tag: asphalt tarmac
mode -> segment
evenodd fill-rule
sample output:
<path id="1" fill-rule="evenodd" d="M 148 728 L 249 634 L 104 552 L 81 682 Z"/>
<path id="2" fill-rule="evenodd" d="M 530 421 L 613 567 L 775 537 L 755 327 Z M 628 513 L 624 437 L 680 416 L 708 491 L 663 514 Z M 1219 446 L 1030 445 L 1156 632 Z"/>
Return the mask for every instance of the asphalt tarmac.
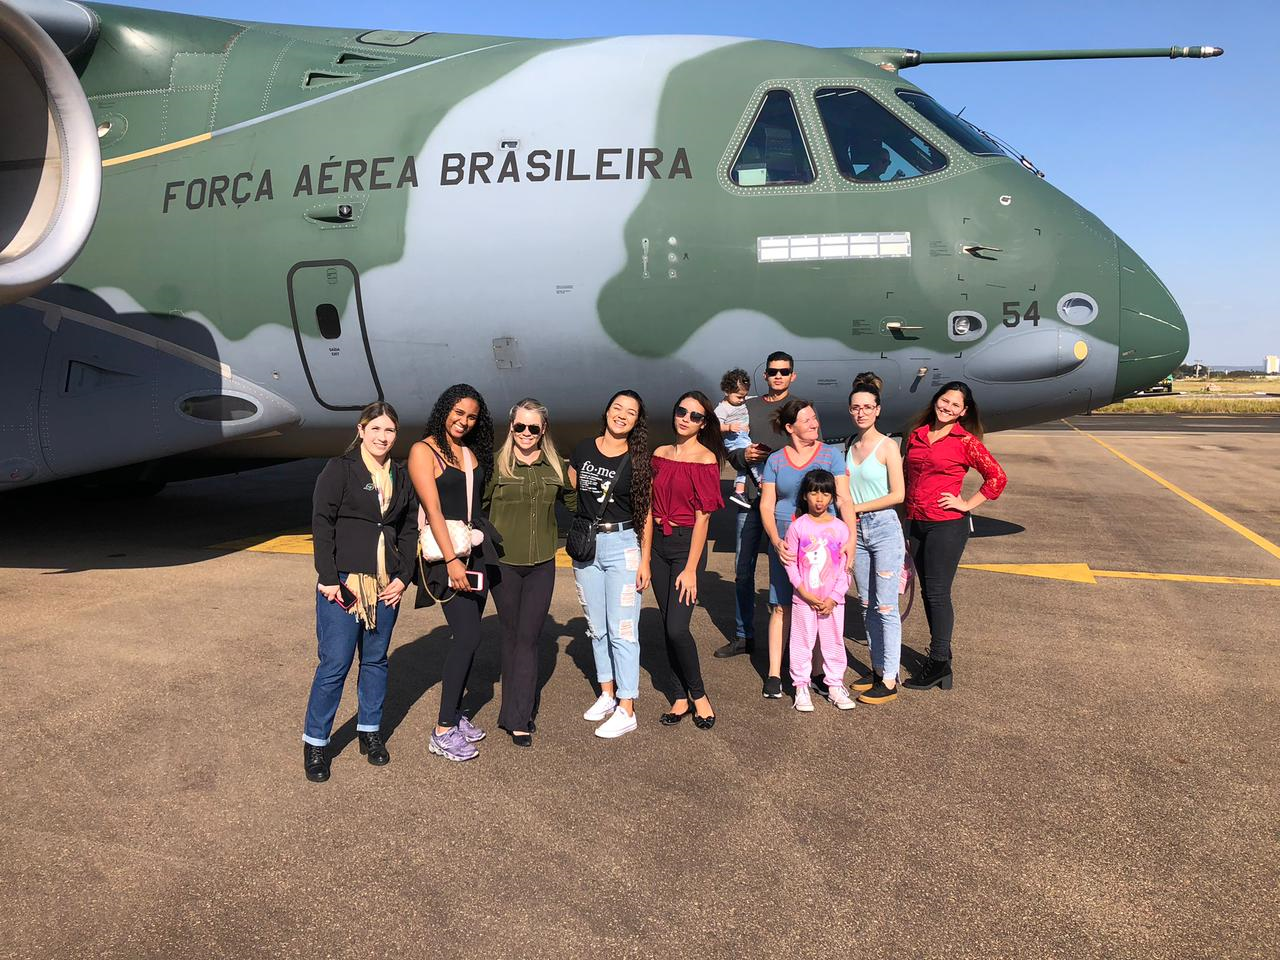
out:
<path id="1" fill-rule="evenodd" d="M 840 713 L 821 700 L 808 716 L 760 696 L 762 660 L 711 658 L 732 626 L 732 517 L 718 514 L 694 628 L 718 722 L 713 731 L 658 726 L 666 675 L 651 596 L 642 618 L 641 729 L 615 742 L 596 739 L 580 714 L 594 697 L 590 649 L 568 569 L 560 569 L 542 657 L 543 691 L 534 748 L 517 750 L 495 725 L 500 688 L 493 607 L 466 704 L 490 734 L 477 761 L 453 765 L 426 753 L 448 636 L 440 612 L 406 610 L 394 631 L 385 726 L 392 764 L 370 767 L 354 744 L 354 670 L 339 715 L 332 781 L 316 786 L 302 777 L 300 725 L 315 659 L 312 564 L 306 555 L 242 549 L 307 527 L 316 461 L 171 486 L 152 500 L 82 502 L 32 493 L 0 497 L 0 730 L 0 957 L 397 957 L 1274 957 L 1280 954 L 1280 720 L 1276 644 L 1280 631 L 1280 418 L 1093 417 L 988 438 L 1012 479 L 1002 499 L 984 507 L 963 562 L 1003 568 L 959 572 L 954 691 L 904 692 L 896 703 Z M 908 671 L 928 642 L 918 605 L 904 627 Z M 867 648 L 850 641 L 851 655 L 865 671 Z"/>

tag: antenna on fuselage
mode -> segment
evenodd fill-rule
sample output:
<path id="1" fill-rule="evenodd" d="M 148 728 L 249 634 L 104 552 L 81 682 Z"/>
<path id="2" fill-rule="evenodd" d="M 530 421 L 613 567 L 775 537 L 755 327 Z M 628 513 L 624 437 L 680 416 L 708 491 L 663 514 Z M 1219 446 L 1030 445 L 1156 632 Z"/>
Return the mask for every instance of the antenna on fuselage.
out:
<path id="1" fill-rule="evenodd" d="M 921 65 L 945 63 L 980 63 L 1104 59 L 1159 58 L 1212 58 L 1223 54 L 1223 48 L 1211 46 L 1174 46 L 1167 48 L 1078 49 L 1010 51 L 974 51 L 926 52 L 907 48 L 899 49 L 873 48 L 847 48 L 847 53 L 890 70 L 900 70 Z"/>

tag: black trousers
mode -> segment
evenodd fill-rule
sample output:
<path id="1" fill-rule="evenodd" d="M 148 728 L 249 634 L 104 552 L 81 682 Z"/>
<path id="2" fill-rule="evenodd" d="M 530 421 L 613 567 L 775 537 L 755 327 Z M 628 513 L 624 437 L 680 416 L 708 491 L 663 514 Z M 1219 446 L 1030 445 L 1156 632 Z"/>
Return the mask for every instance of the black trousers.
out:
<path id="1" fill-rule="evenodd" d="M 954 612 L 951 594 L 954 578 L 970 532 L 970 517 L 964 516 L 953 520 L 939 521 L 911 520 L 910 525 L 910 546 L 920 584 L 923 604 L 931 635 L 930 658 L 941 661 L 951 660 L 951 643 L 954 626 Z"/>
<path id="2" fill-rule="evenodd" d="M 450 590 L 452 598 L 441 604 L 447 622 L 453 633 L 442 671 L 442 686 L 438 725 L 442 727 L 456 726 L 461 702 L 481 637 L 481 621 L 488 591 L 456 593 Z"/>
<path id="3" fill-rule="evenodd" d="M 538 643 L 549 609 L 555 581 L 555 563 L 553 559 L 532 565 L 500 565 L 501 577 L 492 589 L 502 630 L 501 651 L 501 706 L 498 723 L 505 730 L 528 732 L 537 708 Z"/>
<path id="4" fill-rule="evenodd" d="M 676 579 L 688 563 L 693 530 L 688 527 L 673 527 L 670 537 L 655 527 L 651 552 L 651 569 L 652 585 L 661 616 L 668 659 L 675 681 L 675 700 L 687 696 L 692 700 L 705 696 L 698 651 L 690 630 L 690 622 L 695 604 L 681 603 Z M 706 552 L 704 548 L 698 564 L 699 575 L 706 569 Z"/>

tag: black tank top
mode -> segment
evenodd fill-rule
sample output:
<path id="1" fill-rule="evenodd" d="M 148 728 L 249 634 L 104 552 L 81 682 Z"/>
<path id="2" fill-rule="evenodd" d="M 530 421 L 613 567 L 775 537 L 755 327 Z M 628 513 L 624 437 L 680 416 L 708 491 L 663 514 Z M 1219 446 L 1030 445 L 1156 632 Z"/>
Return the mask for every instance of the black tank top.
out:
<path id="1" fill-rule="evenodd" d="M 437 456 L 443 469 L 436 482 L 442 513 L 445 519 L 460 520 L 467 520 L 466 476 L 465 471 L 448 463 L 437 452 Z M 476 461 L 473 474 L 472 514 L 469 520 L 473 523 L 481 517 L 481 503 L 485 482 L 484 468 Z M 471 457 L 474 462 L 477 458 L 472 452 Z"/>

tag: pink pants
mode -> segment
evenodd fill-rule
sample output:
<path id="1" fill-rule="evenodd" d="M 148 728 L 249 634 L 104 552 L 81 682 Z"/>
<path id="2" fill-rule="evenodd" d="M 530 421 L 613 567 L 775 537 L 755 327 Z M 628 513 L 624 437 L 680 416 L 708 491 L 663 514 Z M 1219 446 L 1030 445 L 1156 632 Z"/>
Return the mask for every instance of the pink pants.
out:
<path id="1" fill-rule="evenodd" d="M 820 618 L 814 609 L 797 597 L 792 602 L 789 651 L 791 678 L 797 687 L 810 685 L 815 640 L 820 644 L 827 686 L 836 684 L 843 685 L 848 663 L 843 634 L 845 611 L 844 603 L 837 604 L 830 616 Z"/>

